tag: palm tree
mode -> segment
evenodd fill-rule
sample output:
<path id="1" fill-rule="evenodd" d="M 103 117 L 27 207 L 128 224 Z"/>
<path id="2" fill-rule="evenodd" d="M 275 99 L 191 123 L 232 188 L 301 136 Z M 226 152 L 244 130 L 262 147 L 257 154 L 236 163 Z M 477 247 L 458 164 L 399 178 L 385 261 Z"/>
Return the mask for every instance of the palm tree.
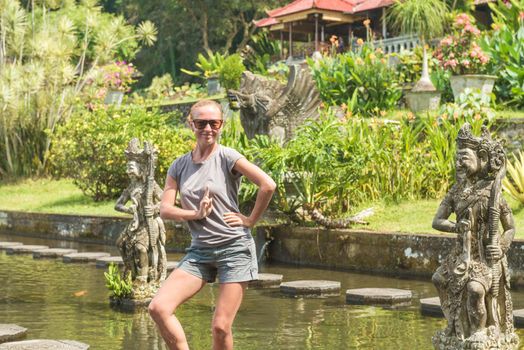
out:
<path id="1" fill-rule="evenodd" d="M 394 28 L 400 31 L 401 35 L 415 35 L 419 37 L 423 47 L 423 68 L 421 78 L 414 87 L 412 91 L 437 91 L 429 78 L 428 67 L 428 61 L 426 43 L 430 40 L 438 37 L 442 35 L 444 31 L 444 19 L 449 11 L 445 1 L 439 0 L 396 0 L 388 14 L 388 20 Z"/>

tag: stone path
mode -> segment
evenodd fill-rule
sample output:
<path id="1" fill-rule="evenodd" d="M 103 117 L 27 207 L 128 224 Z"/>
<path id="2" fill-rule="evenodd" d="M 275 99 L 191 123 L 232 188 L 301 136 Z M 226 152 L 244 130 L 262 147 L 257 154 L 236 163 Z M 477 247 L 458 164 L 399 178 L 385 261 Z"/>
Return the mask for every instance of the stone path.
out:
<path id="1" fill-rule="evenodd" d="M 39 250 L 45 249 L 49 249 L 49 247 L 44 245 L 17 245 L 15 246 L 7 247 L 6 252 L 8 255 L 19 254 L 31 254 L 36 251 Z"/>
<path id="2" fill-rule="evenodd" d="M 377 304 L 379 305 L 384 304 L 391 305 L 411 302 L 412 296 L 412 292 L 408 290 L 389 288 L 362 288 L 358 289 L 350 289 L 346 291 L 346 303 L 351 304 Z"/>
<path id="3" fill-rule="evenodd" d="M 8 248 L 9 247 L 14 246 L 18 246 L 23 244 L 20 242 L 6 242 L 2 241 L 1 243 L 0 241 L 0 250 L 4 250 Z"/>
<path id="4" fill-rule="evenodd" d="M 29 340 L 13 342 L 5 343 L 0 345 L 0 350 L 85 350 L 89 349 L 89 345 L 80 342 L 69 340 L 57 340 L 39 339 L 34 340 Z"/>
<path id="5" fill-rule="evenodd" d="M 103 257 L 96 260 L 96 267 L 99 268 L 107 268 L 110 263 L 118 264 L 116 265 L 120 267 L 123 266 L 123 261 L 122 257 L 118 256 L 106 256 L 108 257 Z"/>
<path id="6" fill-rule="evenodd" d="M 23 338 L 27 333 L 27 329 L 14 324 L 0 324 L 0 343 L 2 343 L 17 340 Z"/>
<path id="7" fill-rule="evenodd" d="M 281 293 L 293 296 L 334 296 L 340 294 L 340 289 L 341 285 L 339 281 L 316 280 L 300 280 L 296 281 L 286 282 L 280 284 L 280 289 Z"/>
<path id="8" fill-rule="evenodd" d="M 84 252 L 80 253 L 76 253 L 65 255 L 63 257 L 63 262 L 66 263 L 81 263 L 96 262 L 96 260 L 105 257 L 109 257 L 110 255 L 109 253 L 103 252 Z"/>
<path id="9" fill-rule="evenodd" d="M 279 274 L 263 273 L 259 273 L 259 278 L 258 280 L 250 281 L 249 283 L 249 287 L 252 288 L 278 288 L 280 285 L 282 281 L 283 277 L 283 275 Z"/>
<path id="10" fill-rule="evenodd" d="M 420 305 L 421 313 L 425 315 L 438 316 L 442 317 L 444 316 L 441 308 L 440 303 L 439 297 L 430 297 L 432 298 L 428 298 L 420 299 Z"/>
<path id="11" fill-rule="evenodd" d="M 77 253 L 77 250 L 75 249 L 53 248 L 49 248 L 51 249 L 44 249 L 36 251 L 33 252 L 33 259 L 52 258 L 58 258 L 68 254 Z"/>

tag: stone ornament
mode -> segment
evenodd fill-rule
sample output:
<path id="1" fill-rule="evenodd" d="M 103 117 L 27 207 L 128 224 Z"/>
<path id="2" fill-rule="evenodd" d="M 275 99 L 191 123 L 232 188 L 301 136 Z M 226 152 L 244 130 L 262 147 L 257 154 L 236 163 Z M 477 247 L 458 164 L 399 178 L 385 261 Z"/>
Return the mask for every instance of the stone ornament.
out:
<path id="1" fill-rule="evenodd" d="M 432 340 L 435 349 L 518 349 L 519 337 L 514 333 L 512 302 L 510 291 L 510 280 L 506 255 L 515 234 L 514 220 L 511 210 L 501 194 L 501 182 L 505 175 L 506 167 L 506 155 L 500 142 L 492 139 L 487 128 L 483 127 L 482 135 L 478 137 L 474 136 L 470 125 L 466 123 L 460 130 L 457 139 L 456 170 L 456 181 L 440 205 L 433 221 L 433 228 L 441 231 L 457 233 L 456 245 L 444 259 L 432 278 L 439 294 L 440 303 L 447 322 L 447 328 L 436 333 Z M 456 214 L 456 223 L 448 219 L 452 213 Z M 499 232 L 499 222 L 503 228 Z"/>
<path id="2" fill-rule="evenodd" d="M 157 158 L 157 151 L 150 142 L 145 141 L 142 149 L 138 138 L 133 138 L 129 143 L 125 153 L 127 160 L 127 173 L 131 182 L 118 199 L 115 206 L 115 210 L 133 215 L 132 220 L 121 234 L 117 240 L 117 246 L 121 254 L 124 264 L 124 275 L 131 274 L 133 285 L 133 298 L 138 299 L 152 297 L 161 281 L 165 280 L 167 271 L 167 261 L 165 249 L 166 235 L 164 224 L 159 215 L 162 190 L 155 180 L 154 176 Z"/>
<path id="3" fill-rule="evenodd" d="M 264 134 L 269 135 L 283 142 L 291 139 L 297 126 L 302 124 L 308 118 L 317 118 L 319 114 L 318 110 L 320 103 L 319 93 L 309 71 L 297 65 L 291 65 L 287 86 L 275 80 L 266 78 L 247 71 L 243 72 L 239 91 L 229 89 L 228 93 L 231 103 L 232 109 L 240 109 L 240 119 L 247 136 L 251 139 L 258 134 Z"/>

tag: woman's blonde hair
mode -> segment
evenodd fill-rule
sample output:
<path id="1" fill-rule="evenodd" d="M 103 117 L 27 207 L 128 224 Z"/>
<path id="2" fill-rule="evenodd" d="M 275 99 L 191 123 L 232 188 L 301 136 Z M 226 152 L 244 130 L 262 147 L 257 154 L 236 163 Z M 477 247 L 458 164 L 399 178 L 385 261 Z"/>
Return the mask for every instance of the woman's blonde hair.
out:
<path id="1" fill-rule="evenodd" d="M 222 113 L 223 113 L 221 104 L 214 100 L 207 99 L 203 99 L 191 106 L 190 112 L 187 118 L 188 123 L 189 122 L 196 118 L 198 115 L 198 113 L 195 113 L 199 108 L 207 106 L 213 106 L 215 107 L 219 110 L 221 119 L 222 117 Z"/>

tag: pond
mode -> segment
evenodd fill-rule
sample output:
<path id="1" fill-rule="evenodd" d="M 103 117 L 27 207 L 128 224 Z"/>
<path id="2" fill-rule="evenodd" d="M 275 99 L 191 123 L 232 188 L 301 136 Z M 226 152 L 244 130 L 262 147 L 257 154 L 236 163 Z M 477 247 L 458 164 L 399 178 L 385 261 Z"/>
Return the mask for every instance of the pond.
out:
<path id="1" fill-rule="evenodd" d="M 277 265 L 264 265 L 263 272 L 284 274 L 284 280 L 311 279 L 323 279 L 341 281 L 342 291 L 339 297 L 319 299 L 290 298 L 281 295 L 278 290 L 248 289 L 234 326 L 235 348 L 243 350 L 272 349 L 431 349 L 431 337 L 437 330 L 445 327 L 444 319 L 420 315 L 418 299 L 437 295 L 434 287 L 427 281 L 390 278 L 345 272 Z M 108 292 L 104 285 L 103 270 L 92 265 L 74 264 L 65 264 L 58 260 L 35 260 L 29 255 L 9 255 L 0 253 L 0 323 L 14 323 L 29 329 L 27 339 L 47 338 L 77 340 L 91 345 L 91 349 L 133 349 L 156 350 L 166 348 L 147 312 L 127 313 L 110 309 L 108 302 Z M 192 350 L 211 349 L 210 322 L 218 290 L 217 285 L 208 285 L 193 299 L 181 307 L 178 315 L 185 329 Z M 395 309 L 385 309 L 380 307 L 345 305 L 345 289 L 365 287 L 386 287 L 410 289 L 415 294 L 412 306 Z M 114 247 L 90 245 L 78 243 L 0 235 L 0 241 L 14 240 L 28 244 L 46 244 L 53 247 L 70 247 L 84 251 L 105 250 L 117 255 Z M 524 308 L 524 291 L 513 290 L 515 309 Z M 181 255 L 170 253 L 169 260 L 179 260 Z M 524 331 L 518 330 L 519 337 L 524 340 Z"/>

